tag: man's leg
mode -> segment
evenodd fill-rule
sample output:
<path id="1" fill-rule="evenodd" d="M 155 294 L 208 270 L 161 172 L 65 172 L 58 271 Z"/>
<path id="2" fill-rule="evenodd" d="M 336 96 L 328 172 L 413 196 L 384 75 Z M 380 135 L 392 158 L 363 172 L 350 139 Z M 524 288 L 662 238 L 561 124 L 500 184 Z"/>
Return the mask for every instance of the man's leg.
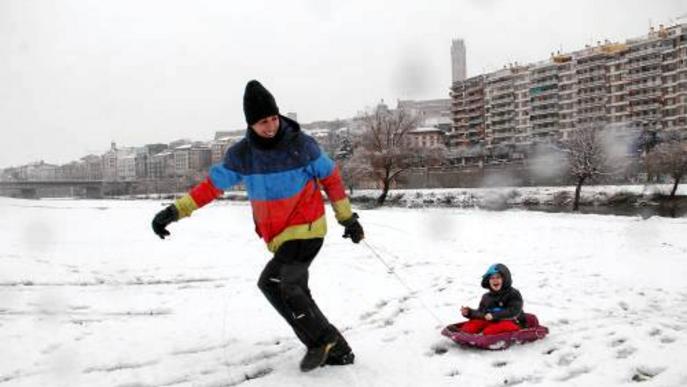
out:
<path id="1" fill-rule="evenodd" d="M 317 342 L 309 336 L 298 327 L 293 324 L 293 317 L 282 297 L 281 285 L 281 279 L 280 275 L 282 263 L 273 258 L 266 265 L 262 272 L 258 282 L 258 286 L 272 306 L 273 306 L 292 328 L 299 339 L 306 347 L 311 348 L 317 346 Z"/>
<path id="2" fill-rule="evenodd" d="M 336 337 L 336 330 L 329 323 L 313 299 L 308 284 L 309 275 L 308 270 L 312 261 L 319 251 L 323 242 L 322 238 L 313 239 L 288 241 L 275 255 L 275 259 L 282 262 L 279 275 L 281 280 L 280 285 L 281 297 L 292 319 L 293 324 L 299 331 L 304 332 L 316 342 L 318 346 Z"/>

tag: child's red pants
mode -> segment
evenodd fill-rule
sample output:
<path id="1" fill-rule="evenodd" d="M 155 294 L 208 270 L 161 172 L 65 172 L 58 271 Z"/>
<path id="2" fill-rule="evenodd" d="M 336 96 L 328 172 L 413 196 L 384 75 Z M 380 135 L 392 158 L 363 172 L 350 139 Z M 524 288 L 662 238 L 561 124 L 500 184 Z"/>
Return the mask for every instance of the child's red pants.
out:
<path id="1" fill-rule="evenodd" d="M 521 328 L 512 320 L 490 321 L 484 320 L 477 319 L 473 320 L 470 320 L 461 327 L 462 332 L 473 334 L 482 333 L 485 335 L 491 335 L 508 332 L 518 331 Z"/>

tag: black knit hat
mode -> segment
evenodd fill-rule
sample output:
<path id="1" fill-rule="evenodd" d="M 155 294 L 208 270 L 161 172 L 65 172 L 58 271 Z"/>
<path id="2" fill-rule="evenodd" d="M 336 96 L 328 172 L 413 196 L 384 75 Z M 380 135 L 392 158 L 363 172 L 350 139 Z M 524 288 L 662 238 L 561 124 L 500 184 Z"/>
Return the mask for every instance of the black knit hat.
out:
<path id="1" fill-rule="evenodd" d="M 274 98 L 270 92 L 261 84 L 256 80 L 252 80 L 247 83 L 244 94 L 243 104 L 244 112 L 247 124 L 250 126 L 264 118 L 279 114 L 279 110 Z"/>

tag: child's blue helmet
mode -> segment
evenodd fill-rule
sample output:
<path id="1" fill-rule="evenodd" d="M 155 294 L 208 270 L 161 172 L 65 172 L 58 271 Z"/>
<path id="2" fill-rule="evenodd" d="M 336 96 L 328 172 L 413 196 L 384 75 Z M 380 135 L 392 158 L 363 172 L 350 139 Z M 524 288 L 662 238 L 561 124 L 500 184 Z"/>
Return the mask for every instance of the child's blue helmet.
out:
<path id="1" fill-rule="evenodd" d="M 506 289 L 512 286 L 512 279 L 510 271 L 506 265 L 499 263 L 497 263 L 490 266 L 486 272 L 482 276 L 481 286 L 486 289 L 489 289 L 489 278 L 493 275 L 499 273 L 503 278 L 503 288 Z"/>

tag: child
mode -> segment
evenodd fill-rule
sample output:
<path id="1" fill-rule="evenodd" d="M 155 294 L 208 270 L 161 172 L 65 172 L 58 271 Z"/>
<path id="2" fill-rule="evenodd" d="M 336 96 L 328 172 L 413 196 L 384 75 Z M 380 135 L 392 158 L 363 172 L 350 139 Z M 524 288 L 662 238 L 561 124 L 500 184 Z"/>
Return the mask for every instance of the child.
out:
<path id="1" fill-rule="evenodd" d="M 481 286 L 490 291 L 483 295 L 477 310 L 462 306 L 461 314 L 470 320 L 461 327 L 461 331 L 468 333 L 490 335 L 516 331 L 524 327 L 523 301 L 519 291 L 511 286 L 512 281 L 509 269 L 504 264 L 493 264 L 482 277 Z"/>

